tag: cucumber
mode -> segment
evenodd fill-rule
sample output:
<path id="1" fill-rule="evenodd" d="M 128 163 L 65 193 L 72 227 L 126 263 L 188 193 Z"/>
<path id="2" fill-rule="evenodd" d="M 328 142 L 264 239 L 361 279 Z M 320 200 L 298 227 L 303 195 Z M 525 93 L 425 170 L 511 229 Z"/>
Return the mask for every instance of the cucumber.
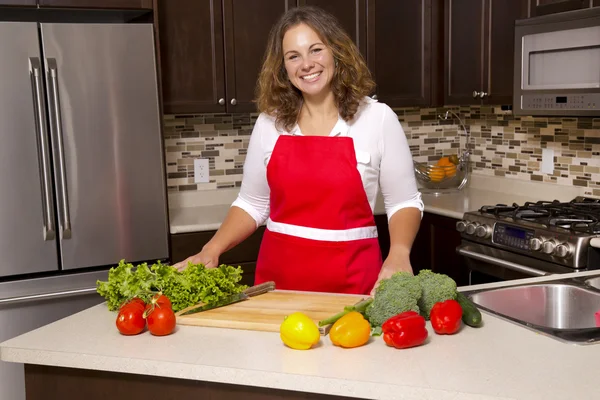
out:
<path id="1" fill-rule="evenodd" d="M 457 296 L 456 299 L 460 305 L 463 312 L 462 317 L 462 321 L 467 325 L 474 327 L 480 327 L 482 324 L 482 316 L 480 312 L 473 302 L 469 299 L 461 292 L 457 292 Z"/>

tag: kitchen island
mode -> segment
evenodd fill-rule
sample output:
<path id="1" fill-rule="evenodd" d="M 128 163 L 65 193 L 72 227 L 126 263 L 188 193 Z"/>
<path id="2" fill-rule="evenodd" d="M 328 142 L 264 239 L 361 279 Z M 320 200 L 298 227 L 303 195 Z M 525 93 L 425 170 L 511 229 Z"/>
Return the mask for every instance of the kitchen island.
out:
<path id="1" fill-rule="evenodd" d="M 104 303 L 69 317 L 0 344 L 0 357 L 4 362 L 26 363 L 26 380 L 28 399 L 134 399 L 146 397 L 183 400 L 204 398 L 217 399 L 338 399 L 353 398 L 376 399 L 463 399 L 467 400 L 500 399 L 598 399 L 597 373 L 600 369 L 600 343 L 582 346 L 563 343 L 485 313 L 483 327 L 476 329 L 465 326 L 454 336 L 436 336 L 428 322 L 429 339 L 423 346 L 401 350 L 387 347 L 381 337 L 375 337 L 365 346 L 353 349 L 343 349 L 333 346 L 325 336 L 317 347 L 307 351 L 293 350 L 284 346 L 277 333 L 181 326 L 171 336 L 155 337 L 146 332 L 130 337 L 120 335 L 115 326 L 116 314 L 108 311 Z M 498 287 L 585 274 L 566 274 L 552 278 L 538 278 L 474 286 L 469 289 Z"/>

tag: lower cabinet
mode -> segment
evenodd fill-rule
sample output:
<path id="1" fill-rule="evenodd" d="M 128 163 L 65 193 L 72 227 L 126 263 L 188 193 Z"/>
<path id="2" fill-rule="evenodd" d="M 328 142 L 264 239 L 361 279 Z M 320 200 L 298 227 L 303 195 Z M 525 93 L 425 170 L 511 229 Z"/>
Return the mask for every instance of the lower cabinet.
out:
<path id="1" fill-rule="evenodd" d="M 430 269 L 435 272 L 445 274 L 453 278 L 456 282 L 458 286 L 468 285 L 468 271 L 463 257 L 457 254 L 456 249 L 460 244 L 461 240 L 460 234 L 455 227 L 458 220 L 453 218 L 425 212 L 421 224 L 420 228 L 412 248 L 411 255 L 411 263 L 415 274 L 422 269 Z"/>
<path id="2" fill-rule="evenodd" d="M 243 271 L 242 284 L 253 286 L 256 266 L 256 262 L 265 227 L 261 226 L 248 238 L 237 246 L 222 254 L 219 260 L 220 263 L 235 266 L 240 266 Z M 171 263 L 173 264 L 184 260 L 188 257 L 198 253 L 207 242 L 213 237 L 216 231 L 209 231 L 175 234 L 171 235 Z"/>

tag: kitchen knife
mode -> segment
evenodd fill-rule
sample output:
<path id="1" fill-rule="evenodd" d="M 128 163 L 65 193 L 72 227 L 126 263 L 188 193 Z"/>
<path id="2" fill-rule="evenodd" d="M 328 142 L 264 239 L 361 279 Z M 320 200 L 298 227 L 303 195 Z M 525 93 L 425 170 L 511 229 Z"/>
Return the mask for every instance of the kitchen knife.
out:
<path id="1" fill-rule="evenodd" d="M 265 293 L 269 291 L 274 290 L 275 286 L 274 282 L 270 281 L 249 288 L 240 293 L 235 294 L 225 298 L 215 303 L 202 305 L 197 307 L 195 307 L 180 314 L 182 316 L 201 312 L 221 307 L 239 302 L 247 299 L 250 297 Z"/>

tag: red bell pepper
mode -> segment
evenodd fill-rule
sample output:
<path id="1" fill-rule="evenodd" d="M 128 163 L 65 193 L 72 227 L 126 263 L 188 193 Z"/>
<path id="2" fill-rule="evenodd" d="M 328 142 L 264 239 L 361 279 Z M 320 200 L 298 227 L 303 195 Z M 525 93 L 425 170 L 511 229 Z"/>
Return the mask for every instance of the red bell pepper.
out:
<path id="1" fill-rule="evenodd" d="M 425 319 L 415 311 L 408 311 L 399 314 L 386 320 L 382 326 L 383 339 L 388 346 L 394 347 L 400 349 L 418 346 L 424 343 L 428 335 L 428 331 L 425 327 Z"/>
<path id="2" fill-rule="evenodd" d="M 447 300 L 445 301 L 435 303 L 430 312 L 430 319 L 432 327 L 437 334 L 453 334 L 457 332 L 461 325 L 461 320 L 463 311 L 459 303 L 455 300 Z"/>

